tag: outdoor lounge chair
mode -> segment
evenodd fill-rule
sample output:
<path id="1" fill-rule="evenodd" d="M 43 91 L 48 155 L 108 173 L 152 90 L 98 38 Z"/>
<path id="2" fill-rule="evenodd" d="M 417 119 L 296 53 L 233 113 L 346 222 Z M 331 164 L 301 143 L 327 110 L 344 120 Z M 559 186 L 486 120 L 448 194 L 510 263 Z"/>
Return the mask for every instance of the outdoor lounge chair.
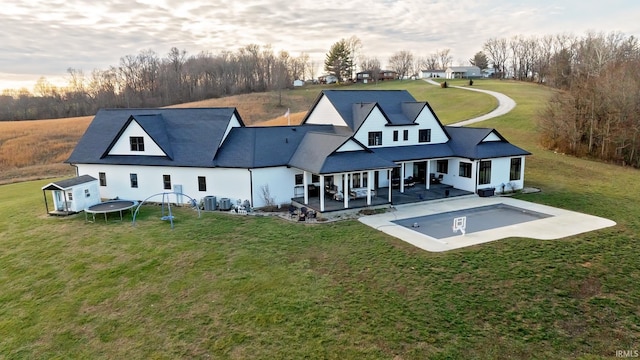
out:
<path id="1" fill-rule="evenodd" d="M 290 215 L 290 218 L 293 218 L 297 216 L 298 214 L 297 207 L 293 206 L 295 205 L 290 205 L 288 210 Z"/>
<path id="2" fill-rule="evenodd" d="M 299 213 L 298 221 L 305 221 L 307 217 L 308 213 L 309 210 L 305 207 L 302 207 L 300 210 L 300 215 Z"/>

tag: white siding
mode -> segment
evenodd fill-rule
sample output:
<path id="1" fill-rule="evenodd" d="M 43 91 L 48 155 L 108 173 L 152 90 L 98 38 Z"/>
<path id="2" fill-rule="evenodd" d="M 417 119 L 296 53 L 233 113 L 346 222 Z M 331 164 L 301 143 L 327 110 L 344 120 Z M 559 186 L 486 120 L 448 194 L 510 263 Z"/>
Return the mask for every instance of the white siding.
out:
<path id="1" fill-rule="evenodd" d="M 59 209 L 66 210 L 64 202 L 66 195 L 68 209 L 71 211 L 78 212 L 82 211 L 86 208 L 101 202 L 98 186 L 98 180 L 76 185 L 63 191 L 56 190 L 52 192 L 52 198 L 55 209 Z M 72 196 L 72 200 L 69 200 L 69 192 Z M 88 189 L 88 193 L 84 191 Z M 58 193 L 60 194 L 58 199 Z"/>
<path id="2" fill-rule="evenodd" d="M 155 142 L 134 119 L 125 130 L 110 151 L 108 155 L 134 155 L 157 156 L 166 156 L 166 155 Z M 142 137 L 144 140 L 144 151 L 131 151 L 129 138 L 133 136 L 136 137 Z"/>
<path id="3" fill-rule="evenodd" d="M 310 114 L 305 123 L 308 124 L 326 124 L 340 126 L 347 126 L 347 125 L 342 118 L 335 108 L 327 98 L 324 94 L 318 102 L 316 106 Z"/>
<path id="4" fill-rule="evenodd" d="M 427 106 L 426 106 L 418 116 L 415 123 L 419 125 L 401 126 L 386 126 L 387 122 L 384 116 L 376 106 L 353 137 L 366 146 L 368 146 L 368 136 L 369 132 L 379 131 L 383 133 L 382 140 L 382 146 L 373 146 L 376 147 L 384 147 L 407 146 L 422 144 L 427 144 L 446 143 L 448 139 L 445 132 Z M 431 129 L 431 141 L 428 143 L 419 143 L 419 129 Z M 393 141 L 393 135 L 394 131 L 398 131 L 398 141 Z M 404 130 L 408 130 L 408 140 L 404 142 Z"/>
<path id="5" fill-rule="evenodd" d="M 264 168 L 252 170 L 253 176 L 253 190 L 255 207 L 261 207 L 266 205 L 263 190 L 264 186 L 268 186 L 270 196 L 276 205 L 281 204 L 286 204 L 291 203 L 291 198 L 294 197 L 295 179 L 295 175 L 303 172 L 297 169 L 282 167 L 274 167 L 272 168 Z M 311 178 L 308 182 L 311 183 Z"/>
<path id="6" fill-rule="evenodd" d="M 478 185 L 478 188 L 495 188 L 496 192 L 502 192 L 502 185 L 505 184 L 505 191 L 517 190 L 522 189 L 524 181 L 524 157 L 522 157 L 521 164 L 521 178 L 518 180 L 509 180 L 510 176 L 511 158 L 504 158 L 490 159 L 492 163 L 491 166 L 491 182 L 488 184 Z"/>
<path id="7" fill-rule="evenodd" d="M 174 185 L 182 185 L 183 193 L 188 196 L 198 200 L 207 195 L 212 195 L 218 198 L 230 198 L 234 204 L 237 199 L 246 200 L 251 200 L 250 172 L 246 169 L 210 168 L 187 168 L 117 165 L 105 165 L 77 164 L 78 173 L 90 175 L 97 178 L 99 172 L 104 172 L 106 176 L 107 186 L 100 188 L 100 196 L 106 199 L 117 198 L 135 200 L 143 200 L 154 194 L 173 191 Z M 207 191 L 198 191 L 198 176 L 206 176 Z M 163 186 L 163 178 L 165 174 L 171 176 L 172 190 L 165 190 Z M 131 188 L 129 174 L 137 173 L 138 188 Z M 150 201 L 162 201 L 160 197 Z M 187 202 L 188 198 L 184 197 L 182 201 Z"/>
<path id="8" fill-rule="evenodd" d="M 419 126 L 413 126 L 413 135 L 410 130 L 410 133 L 409 139 L 416 142 L 412 144 L 418 144 L 418 129 L 431 129 L 431 142 L 429 142 L 433 144 L 442 143 L 446 143 L 448 140 L 447 136 L 443 129 L 427 106 L 426 105 L 418 116 L 415 122 L 419 124 Z"/>
<path id="9" fill-rule="evenodd" d="M 472 192 L 475 192 L 476 166 L 476 161 L 471 161 L 457 158 L 453 158 L 449 160 L 449 164 L 448 169 L 449 173 L 444 176 L 443 181 L 445 183 L 451 185 L 456 188 Z M 460 162 L 472 163 L 471 178 L 468 178 L 459 176 L 459 170 Z"/>
<path id="10" fill-rule="evenodd" d="M 493 132 L 491 132 L 488 136 L 483 139 L 482 142 L 497 141 L 502 141 L 498 135 Z"/>
<path id="11" fill-rule="evenodd" d="M 240 123 L 235 114 L 233 114 L 229 122 L 221 141 L 221 144 L 218 144 L 218 148 L 222 144 L 233 127 L 241 127 Z"/>
<path id="12" fill-rule="evenodd" d="M 364 145 L 372 148 L 390 146 L 397 146 L 398 142 L 393 143 L 393 130 L 397 127 L 386 127 L 387 121 L 386 119 L 377 106 L 376 106 L 362 124 L 353 137 Z M 382 132 L 382 146 L 368 146 L 368 136 L 369 132 Z"/>
<path id="13" fill-rule="evenodd" d="M 349 140 L 339 148 L 335 151 L 337 152 L 356 151 L 364 150 L 363 149 L 363 147 L 359 144 L 352 140 Z"/>

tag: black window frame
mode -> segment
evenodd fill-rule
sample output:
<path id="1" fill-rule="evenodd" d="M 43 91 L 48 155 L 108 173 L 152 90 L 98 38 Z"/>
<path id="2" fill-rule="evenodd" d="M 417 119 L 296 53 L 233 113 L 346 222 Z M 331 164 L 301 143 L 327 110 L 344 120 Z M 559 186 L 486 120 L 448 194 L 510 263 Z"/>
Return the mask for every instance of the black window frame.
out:
<path id="1" fill-rule="evenodd" d="M 398 130 L 394 130 L 393 133 L 393 141 L 396 142 L 397 142 L 399 138 L 399 134 Z"/>
<path id="2" fill-rule="evenodd" d="M 403 141 L 408 141 L 409 135 L 409 131 L 410 130 L 406 129 L 404 130 L 403 131 Z"/>
<path id="3" fill-rule="evenodd" d="M 426 143 L 431 142 L 431 129 L 419 129 L 418 140 L 419 143 Z"/>
<path id="4" fill-rule="evenodd" d="M 483 160 L 485 161 L 480 161 L 479 165 L 478 180 L 478 184 L 481 185 L 486 185 L 491 183 L 491 171 L 492 161 L 490 160 Z"/>
<path id="5" fill-rule="evenodd" d="M 138 184 L 139 186 L 138 180 L 137 173 L 130 173 L 130 187 L 133 188 L 138 188 Z"/>
<path id="6" fill-rule="evenodd" d="M 144 137 L 138 136 L 131 136 L 129 137 L 130 141 L 130 150 L 133 151 L 140 152 L 144 152 L 145 150 L 144 141 Z"/>
<path id="7" fill-rule="evenodd" d="M 521 180 L 522 176 L 522 159 L 521 157 L 517 157 L 515 158 L 511 158 L 510 167 L 510 178 L 509 176 L 510 181 L 514 181 Z"/>
<path id="8" fill-rule="evenodd" d="M 198 190 L 202 192 L 206 192 L 207 190 L 206 177 L 204 176 L 199 176 L 197 177 L 198 185 Z"/>
<path id="9" fill-rule="evenodd" d="M 382 136 L 382 131 L 372 131 L 368 133 L 368 146 L 381 146 L 383 145 Z"/>
<path id="10" fill-rule="evenodd" d="M 99 185 L 103 187 L 106 187 L 107 185 L 106 173 L 104 172 L 99 172 L 98 175 L 99 181 Z"/>
<path id="11" fill-rule="evenodd" d="M 163 188 L 166 190 L 171 190 L 171 175 L 163 174 Z"/>
<path id="12" fill-rule="evenodd" d="M 472 168 L 472 163 L 466 162 L 460 162 L 459 167 L 459 175 L 460 177 L 471 178 Z"/>
<path id="13" fill-rule="evenodd" d="M 436 169 L 438 173 L 447 174 L 448 174 L 448 167 L 449 161 L 447 160 L 437 160 L 436 163 Z"/>
<path id="14" fill-rule="evenodd" d="M 304 178 L 303 174 L 295 174 L 294 183 L 296 185 L 303 185 L 304 183 Z"/>

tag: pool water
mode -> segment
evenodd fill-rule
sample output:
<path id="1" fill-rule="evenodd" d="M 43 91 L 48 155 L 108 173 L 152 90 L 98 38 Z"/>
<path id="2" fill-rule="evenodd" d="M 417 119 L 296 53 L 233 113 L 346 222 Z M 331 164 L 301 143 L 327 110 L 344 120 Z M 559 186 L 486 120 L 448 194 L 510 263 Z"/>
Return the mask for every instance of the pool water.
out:
<path id="1" fill-rule="evenodd" d="M 453 228 L 454 218 L 466 217 L 466 233 L 471 233 L 503 227 L 551 217 L 550 215 L 504 204 L 496 204 L 492 205 L 460 210 L 444 213 L 435 214 L 397 220 L 392 222 L 418 232 L 437 239 L 441 239 L 454 236 L 461 235 L 460 231 L 454 233 Z"/>

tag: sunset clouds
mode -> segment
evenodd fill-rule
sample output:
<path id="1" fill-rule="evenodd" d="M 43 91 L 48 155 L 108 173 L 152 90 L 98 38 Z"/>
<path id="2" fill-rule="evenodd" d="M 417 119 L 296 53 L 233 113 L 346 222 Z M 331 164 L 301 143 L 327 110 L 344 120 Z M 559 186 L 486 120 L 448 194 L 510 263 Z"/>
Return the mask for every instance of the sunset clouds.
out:
<path id="1" fill-rule="evenodd" d="M 30 88 L 41 75 L 53 79 L 64 76 L 67 68 L 83 69 L 86 73 L 118 64 L 120 57 L 150 48 L 164 58 L 172 46 L 192 54 L 230 50 L 252 43 L 263 45 L 271 44 L 275 51 L 286 50 L 296 57 L 302 51 L 321 62 L 332 43 L 344 37 L 357 36 L 362 40 L 364 54 L 378 57 L 384 65 L 391 52 L 406 49 L 421 57 L 439 49 L 450 48 L 455 63 L 467 60 L 480 50 L 484 41 L 491 37 L 509 37 L 515 35 L 541 35 L 568 32 L 580 35 L 589 30 L 608 32 L 617 31 L 638 36 L 640 27 L 637 17 L 640 12 L 640 3 L 633 1 L 586 2 L 580 1 L 526 1 L 366 0 L 334 1 L 302 0 L 242 1 L 114 0 L 91 1 L 79 0 L 45 1 L 5 0 L 0 8 L 2 44 L 0 48 L 0 89 L 19 81 L 28 81 Z"/>

